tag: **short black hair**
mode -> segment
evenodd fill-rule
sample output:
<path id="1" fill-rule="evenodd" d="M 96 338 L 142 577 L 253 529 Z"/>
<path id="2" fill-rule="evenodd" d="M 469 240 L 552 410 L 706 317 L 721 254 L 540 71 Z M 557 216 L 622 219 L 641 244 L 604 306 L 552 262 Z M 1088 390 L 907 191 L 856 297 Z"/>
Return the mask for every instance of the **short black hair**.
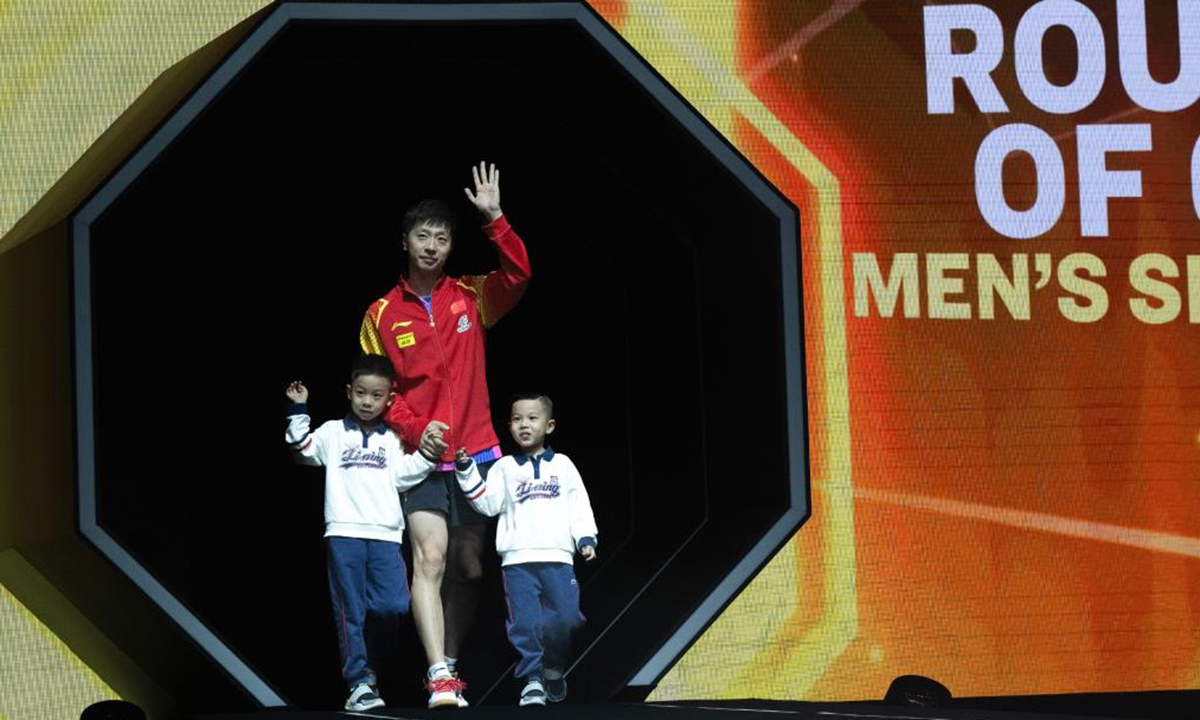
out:
<path id="1" fill-rule="evenodd" d="M 391 362 L 385 355 L 364 354 L 359 356 L 352 366 L 350 380 L 351 384 L 361 376 L 376 376 L 385 378 L 392 382 L 396 380 L 395 370 Z"/>
<path id="2" fill-rule="evenodd" d="M 454 224 L 454 216 L 449 206 L 440 200 L 432 199 L 426 199 L 418 202 L 407 209 L 402 219 L 402 236 L 406 236 L 413 229 L 422 224 L 427 224 L 433 227 L 444 227 L 450 230 L 451 236 L 453 236 Z"/>
<path id="3" fill-rule="evenodd" d="M 519 401 L 540 401 L 546 410 L 548 418 L 554 418 L 553 402 L 549 396 L 543 393 L 537 392 L 521 392 L 512 396 L 512 400 L 510 404 L 514 404 Z"/>

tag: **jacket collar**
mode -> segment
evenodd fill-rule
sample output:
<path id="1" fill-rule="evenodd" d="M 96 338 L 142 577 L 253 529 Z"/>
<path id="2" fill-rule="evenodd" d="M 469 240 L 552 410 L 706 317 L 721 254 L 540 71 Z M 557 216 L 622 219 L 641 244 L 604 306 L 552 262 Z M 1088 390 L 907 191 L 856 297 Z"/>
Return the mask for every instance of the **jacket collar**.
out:
<path id="1" fill-rule="evenodd" d="M 552 447 L 547 446 L 543 452 L 543 453 L 537 456 L 519 455 L 514 456 L 515 461 L 520 465 L 523 465 L 531 460 L 535 460 L 539 461 L 544 460 L 548 461 L 553 459 L 555 453 Z"/>
<path id="2" fill-rule="evenodd" d="M 399 278 L 397 287 L 401 290 L 401 295 L 408 294 L 418 298 L 423 297 L 410 286 L 406 275 L 402 273 Z M 443 272 L 443 273 L 436 282 L 430 293 L 430 297 L 437 293 L 438 291 L 450 278 Z"/>
<path id="3" fill-rule="evenodd" d="M 365 435 L 369 432 L 373 434 L 385 434 L 387 431 L 387 425 L 381 421 L 376 423 L 369 431 L 364 430 L 357 418 L 351 413 L 347 413 L 343 420 L 343 426 L 346 431 L 358 430 Z"/>

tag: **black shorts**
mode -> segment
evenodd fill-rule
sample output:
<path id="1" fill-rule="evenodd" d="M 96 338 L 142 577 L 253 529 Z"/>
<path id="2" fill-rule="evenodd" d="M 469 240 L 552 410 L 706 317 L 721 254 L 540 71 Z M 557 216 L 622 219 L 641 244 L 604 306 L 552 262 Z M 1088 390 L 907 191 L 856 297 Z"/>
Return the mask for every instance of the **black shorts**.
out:
<path id="1" fill-rule="evenodd" d="M 418 511 L 437 511 L 446 516 L 448 527 L 483 524 L 489 520 L 488 516 L 483 515 L 474 510 L 459 487 L 455 471 L 433 471 L 420 484 L 401 494 L 402 509 L 406 516 Z M 485 478 L 494 460 L 478 464 L 479 473 Z"/>

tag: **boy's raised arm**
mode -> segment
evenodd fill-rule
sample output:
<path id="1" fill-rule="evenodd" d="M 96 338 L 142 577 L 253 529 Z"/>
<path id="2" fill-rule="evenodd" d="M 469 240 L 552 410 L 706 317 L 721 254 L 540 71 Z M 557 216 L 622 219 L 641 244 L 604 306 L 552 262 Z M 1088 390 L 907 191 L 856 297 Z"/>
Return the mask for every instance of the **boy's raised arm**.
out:
<path id="1" fill-rule="evenodd" d="M 288 416 L 289 423 L 285 435 L 285 440 L 294 451 L 296 461 L 301 464 L 312 465 L 325 465 L 326 461 L 323 441 L 318 434 L 311 431 L 311 420 L 307 412 L 308 391 L 301 381 L 293 381 L 284 392 L 292 404 Z"/>

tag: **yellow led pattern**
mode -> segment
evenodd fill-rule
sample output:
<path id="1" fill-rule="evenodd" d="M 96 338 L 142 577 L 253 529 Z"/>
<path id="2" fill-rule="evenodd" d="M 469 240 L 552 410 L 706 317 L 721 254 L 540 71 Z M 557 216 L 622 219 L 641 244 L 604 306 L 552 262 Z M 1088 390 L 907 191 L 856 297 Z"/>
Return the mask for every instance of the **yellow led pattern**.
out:
<path id="1" fill-rule="evenodd" d="M 163 71 L 265 5 L 266 0 L 92 0 L 84 2 L 63 2 L 56 0 L 11 0 L 0 3 L 0 239 Z"/>
<path id="2" fill-rule="evenodd" d="M 160 75 L 267 4 L 266 0 L 89 0 L 69 3 L 58 0 L 0 0 L 0 256 L 10 252 L 22 238 L 8 232 L 26 215 Z M 0 585 L 0 720 L 59 720 L 77 717 L 86 705 L 118 696 L 100 675 L 145 693 L 145 697 L 130 697 L 148 708 L 167 707 L 167 702 L 127 660 L 61 596 L 42 591 L 20 594 L 26 605 L 16 599 L 17 585 Z M 3 569 L 20 568 L 3 581 L 38 576 L 17 555 L 22 543 L 39 541 L 61 531 L 56 527 L 34 527 L 9 522 L 0 552 Z M 10 432 L 18 425 L 7 386 L 0 385 L 0 457 L 12 457 Z M 89 647 L 96 668 L 89 668 L 39 617 L 71 639 Z M 25 497 L 11 486 L 22 476 L 6 473 L 0 480 L 0 498 Z M 0 463 L 0 467 L 12 469 L 18 466 Z M 17 262 L 8 268 L 28 266 Z"/>
<path id="3" fill-rule="evenodd" d="M 805 245 L 817 255 L 808 259 L 820 268 L 823 339 L 821 362 L 825 388 L 821 421 L 824 427 L 809 430 L 824 439 L 826 477 L 814 482 L 814 504 L 821 505 L 817 531 L 825 536 L 825 552 L 821 579 L 798 578 L 794 541 L 788 544 L 761 572 L 660 683 L 649 699 L 760 697 L 802 698 L 856 636 L 857 628 L 854 545 L 844 299 L 842 281 L 841 204 L 838 179 L 747 87 L 734 71 L 736 1 L 697 4 L 683 0 L 629 0 L 627 17 L 618 29 L 714 126 L 734 142 L 733 117 L 743 118 L 777 150 L 815 189 L 816 204 L 805 211 L 816 213 L 817 239 Z M 806 603 L 821 604 L 822 618 L 797 638 L 788 637 L 790 622 L 798 607 Z M 765 685 L 762 673 L 753 672 L 763 661 L 776 668 L 777 685 Z M 823 586 L 823 599 L 810 598 L 805 586 Z"/>
<path id="4" fill-rule="evenodd" d="M 0 687 L 6 690 L 0 694 L 0 719 L 72 718 L 78 716 L 82 708 L 100 700 L 118 699 L 117 695 L 62 642 L 4 587 L 0 585 L 0 665 Z"/>

